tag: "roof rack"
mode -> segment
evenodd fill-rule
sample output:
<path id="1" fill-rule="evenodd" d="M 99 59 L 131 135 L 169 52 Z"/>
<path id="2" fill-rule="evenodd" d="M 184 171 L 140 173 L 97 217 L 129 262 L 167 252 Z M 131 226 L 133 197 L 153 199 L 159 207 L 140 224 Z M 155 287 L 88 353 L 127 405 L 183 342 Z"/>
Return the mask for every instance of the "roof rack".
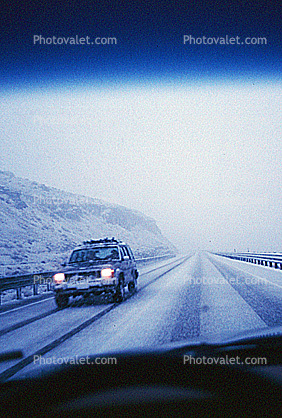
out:
<path id="1" fill-rule="evenodd" d="M 102 244 L 109 244 L 118 243 L 121 241 L 116 240 L 114 237 L 110 239 L 108 238 L 106 238 L 98 240 L 94 240 L 84 241 L 83 244 L 84 245 Z"/>

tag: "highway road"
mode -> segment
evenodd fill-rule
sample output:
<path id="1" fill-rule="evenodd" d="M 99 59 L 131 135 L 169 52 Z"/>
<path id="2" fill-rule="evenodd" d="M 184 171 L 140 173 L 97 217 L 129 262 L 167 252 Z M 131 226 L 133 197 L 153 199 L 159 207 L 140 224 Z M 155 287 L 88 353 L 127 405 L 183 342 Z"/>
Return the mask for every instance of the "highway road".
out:
<path id="1" fill-rule="evenodd" d="M 127 294 L 126 300 L 121 304 L 114 304 L 101 298 L 86 304 L 79 300 L 62 310 L 57 310 L 53 297 L 1 313 L 0 338 L 1 353 L 21 348 L 25 357 L 0 364 L 0 379 L 24 377 L 37 372 L 44 362 L 81 356 L 93 355 L 137 348 L 151 348 L 174 342 L 182 341 L 197 337 L 204 340 L 213 336 L 259 329 L 282 324 L 282 271 L 206 253 L 197 253 L 190 256 L 183 256 L 148 265 L 139 269 L 138 290 L 134 295 Z"/>

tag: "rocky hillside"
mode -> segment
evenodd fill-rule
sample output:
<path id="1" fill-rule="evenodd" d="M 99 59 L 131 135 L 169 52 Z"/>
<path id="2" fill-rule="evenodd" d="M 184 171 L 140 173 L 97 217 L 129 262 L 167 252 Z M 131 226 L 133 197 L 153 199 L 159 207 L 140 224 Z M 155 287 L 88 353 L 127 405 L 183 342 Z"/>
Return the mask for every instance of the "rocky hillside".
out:
<path id="1" fill-rule="evenodd" d="M 25 272 L 52 270 L 58 267 L 62 261 L 65 261 L 73 247 L 88 239 L 97 239 L 107 237 L 114 237 L 123 240 L 129 244 L 137 257 L 176 253 L 170 241 L 163 237 L 154 220 L 137 211 L 128 209 L 122 206 L 110 204 L 100 200 L 66 192 L 14 176 L 11 172 L 0 172 L 0 276 Z"/>

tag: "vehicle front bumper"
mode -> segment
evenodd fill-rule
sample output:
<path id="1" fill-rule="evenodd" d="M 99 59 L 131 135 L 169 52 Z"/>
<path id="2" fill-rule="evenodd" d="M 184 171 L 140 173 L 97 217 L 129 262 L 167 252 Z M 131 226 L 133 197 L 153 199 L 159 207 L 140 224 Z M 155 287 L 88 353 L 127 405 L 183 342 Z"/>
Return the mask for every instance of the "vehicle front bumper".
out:
<path id="1" fill-rule="evenodd" d="M 55 293 L 65 294 L 71 296 L 76 296 L 90 294 L 92 293 L 95 294 L 109 293 L 114 294 L 117 289 L 117 279 L 111 279 L 111 283 L 107 283 L 108 279 L 101 279 L 91 283 L 87 283 L 65 284 L 63 283 L 58 285 L 54 285 L 53 289 Z"/>

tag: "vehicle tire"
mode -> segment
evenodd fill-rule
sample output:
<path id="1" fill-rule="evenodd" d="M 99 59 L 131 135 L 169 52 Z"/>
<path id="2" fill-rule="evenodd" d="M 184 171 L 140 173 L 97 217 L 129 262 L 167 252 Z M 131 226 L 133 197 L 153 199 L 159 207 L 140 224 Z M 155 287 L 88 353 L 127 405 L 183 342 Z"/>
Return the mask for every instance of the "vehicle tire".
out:
<path id="1" fill-rule="evenodd" d="M 117 289 L 114 295 L 113 294 L 113 299 L 115 303 L 121 303 L 124 299 L 124 290 L 123 283 L 124 282 L 120 281 Z"/>
<path id="2" fill-rule="evenodd" d="M 136 292 L 137 288 L 137 281 L 135 278 L 134 280 L 128 283 L 128 289 L 130 293 L 132 293 Z"/>
<path id="3" fill-rule="evenodd" d="M 67 295 L 63 294 L 57 294 L 55 297 L 55 301 L 58 307 L 58 308 L 62 309 L 68 306 L 69 298 Z"/>

